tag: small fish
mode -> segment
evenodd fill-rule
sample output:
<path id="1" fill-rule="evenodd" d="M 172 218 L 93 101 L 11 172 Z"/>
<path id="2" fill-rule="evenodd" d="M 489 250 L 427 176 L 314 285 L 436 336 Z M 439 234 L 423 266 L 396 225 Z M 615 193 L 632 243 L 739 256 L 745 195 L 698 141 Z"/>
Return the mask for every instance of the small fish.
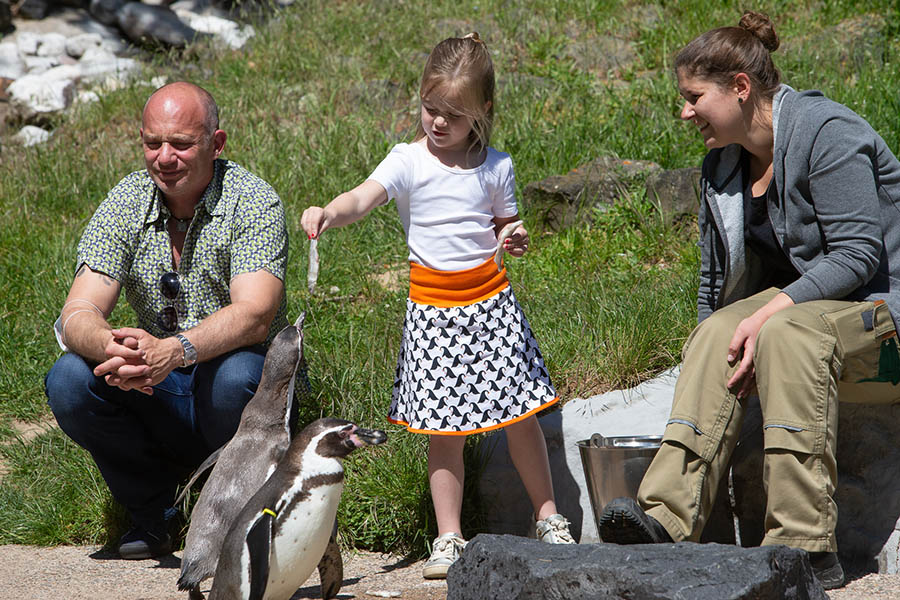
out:
<path id="1" fill-rule="evenodd" d="M 310 294 L 314 294 L 318 277 L 319 269 L 319 257 L 317 248 L 318 242 L 318 238 L 310 238 L 309 256 L 308 273 L 307 280 L 308 290 Z"/>
<path id="2" fill-rule="evenodd" d="M 517 220 L 504 226 L 498 235 L 498 247 L 495 255 L 495 259 L 498 269 L 502 267 L 502 256 L 504 251 L 503 246 L 503 241 L 512 235 L 516 228 L 523 224 L 523 220 Z"/>

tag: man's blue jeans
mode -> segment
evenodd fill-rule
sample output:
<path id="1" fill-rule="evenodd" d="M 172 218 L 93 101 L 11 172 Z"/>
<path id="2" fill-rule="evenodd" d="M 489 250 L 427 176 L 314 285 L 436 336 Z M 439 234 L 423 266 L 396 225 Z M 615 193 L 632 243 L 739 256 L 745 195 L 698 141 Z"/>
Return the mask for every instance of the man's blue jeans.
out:
<path id="1" fill-rule="evenodd" d="M 58 359 L 45 379 L 45 388 L 50 406 L 62 430 L 91 454 L 115 499 L 126 508 L 135 524 L 149 530 L 157 530 L 171 512 L 178 485 L 212 452 L 227 442 L 237 430 L 243 408 L 252 397 L 260 380 L 265 354 L 262 346 L 241 349 L 189 368 L 174 370 L 147 395 L 137 391 L 124 391 L 106 384 L 104 378 L 93 376 L 93 366 L 77 354 L 67 353 Z"/>

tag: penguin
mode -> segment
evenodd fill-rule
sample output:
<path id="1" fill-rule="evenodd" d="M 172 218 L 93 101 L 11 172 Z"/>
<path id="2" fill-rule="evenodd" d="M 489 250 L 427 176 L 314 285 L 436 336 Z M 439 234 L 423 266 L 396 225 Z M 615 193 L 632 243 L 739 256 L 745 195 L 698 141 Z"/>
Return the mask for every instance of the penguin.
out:
<path id="1" fill-rule="evenodd" d="M 388 438 L 383 431 L 362 429 L 344 419 L 324 418 L 313 422 L 296 436 L 273 474 L 245 505 L 231 527 L 225 539 L 208 600 L 288 600 L 305 581 L 322 558 L 328 544 L 343 486 L 343 467 L 340 461 L 358 447 L 382 444 Z"/>
<path id="2" fill-rule="evenodd" d="M 303 312 L 293 325 L 286 326 L 272 341 L 265 358 L 261 379 L 256 392 L 243 411 L 238 429 L 230 441 L 214 453 L 198 468 L 175 503 L 179 503 L 199 475 L 214 465 L 191 514 L 177 587 L 182 590 L 189 590 L 191 600 L 199 600 L 204 597 L 199 588 L 201 582 L 214 575 L 222 543 L 229 528 L 248 498 L 257 491 L 274 471 L 290 444 L 290 416 L 297 370 L 303 361 L 303 337 L 302 328 L 305 317 Z M 324 596 L 328 598 L 336 595 L 342 581 L 342 574 L 323 577 Z"/>

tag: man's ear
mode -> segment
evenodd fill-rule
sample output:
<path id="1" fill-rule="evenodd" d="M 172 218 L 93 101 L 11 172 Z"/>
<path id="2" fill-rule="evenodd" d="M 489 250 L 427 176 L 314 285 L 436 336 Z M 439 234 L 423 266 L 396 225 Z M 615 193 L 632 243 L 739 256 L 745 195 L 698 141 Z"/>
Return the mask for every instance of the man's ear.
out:
<path id="1" fill-rule="evenodd" d="M 219 129 L 214 132 L 213 139 L 215 158 L 218 158 L 224 149 L 227 137 L 227 135 L 225 131 Z"/>

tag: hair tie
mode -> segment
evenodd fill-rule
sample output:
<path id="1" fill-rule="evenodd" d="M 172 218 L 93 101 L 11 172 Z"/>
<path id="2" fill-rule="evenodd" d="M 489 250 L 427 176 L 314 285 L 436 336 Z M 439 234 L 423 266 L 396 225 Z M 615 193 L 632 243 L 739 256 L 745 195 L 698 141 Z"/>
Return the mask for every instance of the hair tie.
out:
<path id="1" fill-rule="evenodd" d="M 480 39 L 478 32 L 471 32 L 463 37 L 462 39 L 470 39 L 475 42 L 477 43 L 484 44 L 484 40 Z"/>

